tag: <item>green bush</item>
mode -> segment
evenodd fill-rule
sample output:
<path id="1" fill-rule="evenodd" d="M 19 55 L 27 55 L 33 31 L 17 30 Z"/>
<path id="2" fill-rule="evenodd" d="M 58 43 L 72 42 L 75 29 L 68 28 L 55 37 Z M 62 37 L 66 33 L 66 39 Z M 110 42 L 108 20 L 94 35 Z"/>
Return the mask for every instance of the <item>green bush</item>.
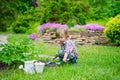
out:
<path id="1" fill-rule="evenodd" d="M 68 27 L 70 28 L 74 27 L 75 23 L 71 20 L 70 19 L 67 23 Z"/>
<path id="2" fill-rule="evenodd" d="M 2 47 L 2 50 L 0 52 L 0 62 L 6 63 L 6 64 L 10 65 L 14 63 L 16 63 L 22 62 L 26 60 L 27 58 L 27 56 L 22 53 L 27 52 L 34 47 L 33 46 L 33 45 L 30 39 L 24 39 L 24 40 L 12 43 L 6 44 L 1 44 L 0 47 Z M 15 65 L 17 64 L 13 64 Z"/>
<path id="3" fill-rule="evenodd" d="M 32 33 L 37 31 L 36 27 L 39 25 L 41 16 L 40 17 L 41 13 L 39 13 L 40 11 L 38 8 L 34 9 L 35 8 L 31 8 L 30 10 L 24 12 L 24 15 L 22 15 L 18 16 L 18 17 L 15 22 L 11 25 L 12 28 L 15 33 Z"/>
<path id="4" fill-rule="evenodd" d="M 49 22 L 53 22 L 60 23 L 64 24 L 69 23 L 71 24 L 70 19 L 71 21 L 73 16 L 74 17 L 76 18 L 76 23 L 79 24 L 85 24 L 86 22 L 86 20 L 85 15 L 87 14 L 86 10 L 87 11 L 86 5 L 81 2 L 83 1 L 79 1 L 73 2 L 68 0 L 68 1 L 63 0 L 57 1 L 53 0 L 55 1 L 51 1 L 49 2 L 48 0 L 48 4 L 46 1 L 46 7 L 44 12 L 43 13 L 40 23 L 41 24 Z"/>
<path id="5" fill-rule="evenodd" d="M 28 21 L 21 16 L 20 16 L 15 23 L 12 24 L 13 31 L 16 33 L 25 33 L 29 28 L 29 26 Z"/>
<path id="6" fill-rule="evenodd" d="M 113 18 L 109 18 L 111 19 L 107 22 L 106 26 L 105 31 L 104 31 L 106 36 L 108 39 L 109 40 L 112 42 L 116 43 L 116 44 L 120 45 L 120 14 L 119 14 Z"/>
<path id="7" fill-rule="evenodd" d="M 86 17 L 82 14 L 78 14 L 76 20 L 77 24 L 82 24 L 82 25 L 86 24 Z"/>
<path id="8" fill-rule="evenodd" d="M 7 28 L 9 28 L 12 22 L 13 24 L 16 19 L 18 15 L 23 14 L 24 14 L 25 11 L 29 10 L 32 6 L 32 0 L 26 0 L 28 1 L 22 0 L 15 1 L 11 0 L 0 0 L 0 6 L 1 4 L 0 11 L 1 11 L 0 14 L 0 28 L 1 26 L 0 31 L 7 31 Z"/>

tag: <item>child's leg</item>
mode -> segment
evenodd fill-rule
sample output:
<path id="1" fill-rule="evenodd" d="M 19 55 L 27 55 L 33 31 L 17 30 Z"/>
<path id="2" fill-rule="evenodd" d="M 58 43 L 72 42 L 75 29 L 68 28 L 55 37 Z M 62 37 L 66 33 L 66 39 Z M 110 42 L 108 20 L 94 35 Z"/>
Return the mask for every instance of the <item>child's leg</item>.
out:
<path id="1" fill-rule="evenodd" d="M 74 59 L 70 59 L 70 61 L 72 64 L 76 64 L 76 58 L 72 58 Z"/>
<path id="2" fill-rule="evenodd" d="M 57 56 L 58 56 L 60 60 L 60 64 L 63 64 L 65 62 L 63 60 L 64 54 L 63 50 L 59 50 L 57 54 Z"/>
<path id="3" fill-rule="evenodd" d="M 70 61 L 72 64 L 76 64 L 76 57 L 74 53 L 70 53 L 69 56 Z"/>

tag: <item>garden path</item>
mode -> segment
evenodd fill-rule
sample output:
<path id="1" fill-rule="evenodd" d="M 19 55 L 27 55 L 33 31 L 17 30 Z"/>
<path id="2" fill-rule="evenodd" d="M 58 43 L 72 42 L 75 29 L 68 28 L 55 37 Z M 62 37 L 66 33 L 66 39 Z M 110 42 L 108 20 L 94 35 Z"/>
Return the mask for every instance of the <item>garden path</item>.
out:
<path id="1" fill-rule="evenodd" d="M 7 43 L 7 37 L 10 35 L 8 34 L 0 34 L 0 44 L 4 44 Z M 1 47 L 0 50 L 2 49 Z"/>

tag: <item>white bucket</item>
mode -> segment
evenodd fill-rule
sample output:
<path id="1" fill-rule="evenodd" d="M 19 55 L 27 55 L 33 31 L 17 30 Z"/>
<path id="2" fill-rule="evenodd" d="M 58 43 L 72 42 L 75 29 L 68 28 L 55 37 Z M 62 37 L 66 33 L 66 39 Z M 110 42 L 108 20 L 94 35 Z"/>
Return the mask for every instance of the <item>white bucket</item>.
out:
<path id="1" fill-rule="evenodd" d="M 31 74 L 35 73 L 34 68 L 34 61 L 25 61 L 24 64 L 25 62 L 24 66 L 24 70 L 26 73 L 30 73 Z"/>
<path id="2" fill-rule="evenodd" d="M 40 62 L 36 62 L 35 64 L 34 62 L 35 70 L 37 73 L 43 73 L 44 68 L 45 64 L 45 63 Z"/>

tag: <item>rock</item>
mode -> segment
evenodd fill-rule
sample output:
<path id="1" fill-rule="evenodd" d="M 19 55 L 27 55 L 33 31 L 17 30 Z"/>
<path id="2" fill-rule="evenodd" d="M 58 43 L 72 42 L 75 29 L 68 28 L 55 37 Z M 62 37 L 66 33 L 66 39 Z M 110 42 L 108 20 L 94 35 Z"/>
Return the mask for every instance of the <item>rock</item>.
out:
<path id="1" fill-rule="evenodd" d="M 69 35 L 70 39 L 75 39 L 80 37 L 80 35 Z"/>
<path id="2" fill-rule="evenodd" d="M 0 44 L 6 44 L 7 43 L 7 39 L 8 35 L 3 35 L 5 34 L 1 35 L 0 36 Z"/>
<path id="3" fill-rule="evenodd" d="M 68 31 L 69 35 L 79 35 L 80 33 L 80 31 Z"/>
<path id="4" fill-rule="evenodd" d="M 105 42 L 105 44 L 109 43 L 105 37 L 103 31 L 96 31 L 87 30 L 83 31 L 69 31 L 69 35 L 71 40 L 77 45 L 84 45 L 88 44 L 89 45 L 100 44 L 104 44 Z M 56 37 L 55 32 L 50 32 L 45 35 L 41 36 L 41 39 L 46 43 L 52 43 L 53 45 L 53 43 L 57 44 L 55 43 L 59 44 L 59 41 Z"/>

